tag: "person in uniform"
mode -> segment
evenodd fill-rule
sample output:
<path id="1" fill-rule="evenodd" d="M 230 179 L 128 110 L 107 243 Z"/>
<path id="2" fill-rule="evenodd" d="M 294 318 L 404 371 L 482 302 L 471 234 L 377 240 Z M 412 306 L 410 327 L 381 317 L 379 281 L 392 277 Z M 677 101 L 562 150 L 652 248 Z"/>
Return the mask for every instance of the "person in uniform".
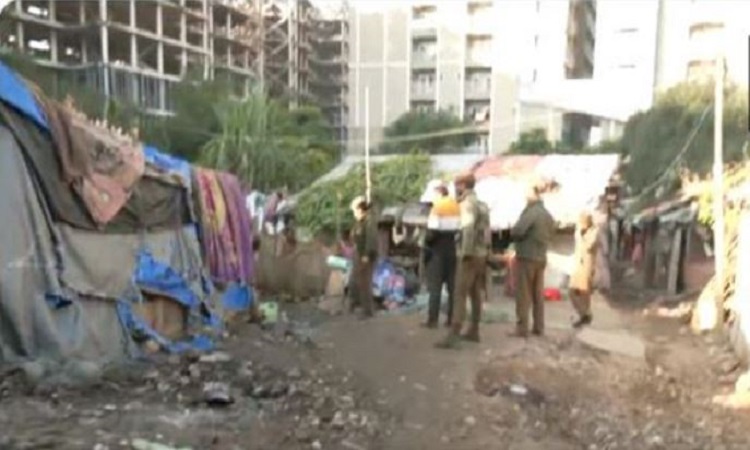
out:
<path id="1" fill-rule="evenodd" d="M 457 255 L 458 263 L 452 322 L 448 336 L 435 345 L 439 348 L 453 348 L 457 346 L 461 339 L 476 342 L 480 341 L 479 326 L 481 318 L 482 296 L 484 289 L 486 265 L 489 252 L 490 221 L 489 216 L 489 210 L 486 204 L 478 200 L 474 191 L 475 179 L 473 175 L 469 174 L 457 178 L 454 182 L 458 199 L 460 203 L 460 226 Z M 472 308 L 470 325 L 466 334 L 461 335 L 466 313 L 466 300 L 468 296 L 471 301 Z"/>
<path id="2" fill-rule="evenodd" d="M 576 242 L 574 254 L 575 266 L 570 279 L 569 287 L 572 303 L 580 318 L 574 324 L 574 328 L 580 328 L 591 323 L 593 318 L 591 311 L 591 298 L 593 287 L 593 280 L 595 268 L 595 262 L 598 246 L 598 232 L 594 224 L 592 215 L 588 212 L 583 212 L 580 217 L 576 234 Z"/>
<path id="3" fill-rule="evenodd" d="M 368 318 L 373 316 L 375 307 L 372 289 L 374 267 L 377 257 L 377 226 L 376 219 L 370 216 L 370 205 L 362 195 L 352 200 L 351 209 L 355 219 L 355 224 L 351 233 L 354 241 L 355 253 L 352 275 L 352 309 L 359 304 L 362 310 L 361 318 Z"/>
<path id="4" fill-rule="evenodd" d="M 555 221 L 542 202 L 541 195 L 544 189 L 544 183 L 536 181 L 529 185 L 527 193 L 527 204 L 516 223 L 511 230 L 511 238 L 515 246 L 516 276 L 516 304 L 517 326 L 513 336 L 522 337 L 528 337 L 529 319 L 529 310 L 533 308 L 533 334 L 541 336 L 544 332 L 544 301 L 543 297 L 544 281 L 548 247 L 555 231 Z"/>
<path id="5" fill-rule="evenodd" d="M 427 279 L 427 285 L 429 296 L 428 318 L 425 324 L 426 328 L 436 328 L 438 325 L 443 286 L 447 288 L 448 296 L 446 327 L 449 326 L 452 317 L 456 270 L 456 236 L 460 223 L 460 208 L 458 203 L 450 196 L 447 188 L 443 184 L 435 187 L 435 196 L 433 200 L 424 241 Z"/>

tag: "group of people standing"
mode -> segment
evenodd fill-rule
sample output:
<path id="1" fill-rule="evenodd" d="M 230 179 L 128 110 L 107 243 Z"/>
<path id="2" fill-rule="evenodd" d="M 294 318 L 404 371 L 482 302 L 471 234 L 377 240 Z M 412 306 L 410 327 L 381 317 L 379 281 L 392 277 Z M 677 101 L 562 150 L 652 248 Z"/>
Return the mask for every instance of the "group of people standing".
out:
<path id="1" fill-rule="evenodd" d="M 448 292 L 447 316 L 444 323 L 448 330 L 447 336 L 435 344 L 439 348 L 455 348 L 463 341 L 478 342 L 483 303 L 487 296 L 487 267 L 492 245 L 489 208 L 485 203 L 479 200 L 474 190 L 476 180 L 471 173 L 454 179 L 455 199 L 451 196 L 446 186 L 440 185 L 435 188 L 427 229 L 423 237 L 423 244 L 429 296 L 428 315 L 424 327 L 438 328 L 443 288 Z M 516 328 L 510 335 L 525 338 L 531 333 L 540 336 L 544 334 L 544 275 L 547 263 L 547 250 L 556 231 L 556 222 L 543 203 L 544 182 L 529 183 L 526 205 L 517 222 L 509 232 L 515 252 L 516 300 Z M 363 317 L 371 317 L 374 311 L 371 282 L 375 258 L 377 257 L 377 221 L 369 215 L 369 204 L 363 197 L 359 197 L 350 204 L 356 221 L 352 234 L 356 250 L 353 274 L 354 305 L 361 305 Z M 569 288 L 573 304 L 579 316 L 573 326 L 580 327 L 592 323 L 591 299 L 594 283 L 594 271 L 599 237 L 591 213 L 583 212 L 576 231 L 575 267 L 571 275 Z M 464 328 L 467 311 L 467 299 L 470 300 L 471 310 L 468 327 Z"/>

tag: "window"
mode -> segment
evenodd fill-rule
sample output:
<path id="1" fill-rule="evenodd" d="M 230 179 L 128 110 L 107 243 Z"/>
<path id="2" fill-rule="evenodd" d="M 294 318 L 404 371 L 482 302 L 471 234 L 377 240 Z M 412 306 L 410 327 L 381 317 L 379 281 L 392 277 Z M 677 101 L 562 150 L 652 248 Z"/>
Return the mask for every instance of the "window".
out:
<path id="1" fill-rule="evenodd" d="M 431 95 L 434 93 L 435 83 L 435 72 L 429 73 L 420 73 L 412 75 L 412 93 L 415 95 Z"/>

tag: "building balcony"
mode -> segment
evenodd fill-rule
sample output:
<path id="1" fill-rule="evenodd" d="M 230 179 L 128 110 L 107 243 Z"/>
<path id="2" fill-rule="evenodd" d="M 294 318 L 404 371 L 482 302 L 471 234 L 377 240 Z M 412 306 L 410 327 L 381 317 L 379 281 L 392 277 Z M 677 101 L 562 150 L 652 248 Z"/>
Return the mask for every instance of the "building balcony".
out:
<path id="1" fill-rule="evenodd" d="M 479 53 L 475 53 L 467 52 L 465 63 L 466 67 L 475 68 L 488 68 L 492 67 L 492 56 L 489 52 Z"/>
<path id="2" fill-rule="evenodd" d="M 437 39 L 437 26 L 434 20 L 430 19 L 414 19 L 412 22 L 412 28 L 411 32 L 412 38 L 421 39 Z"/>
<path id="3" fill-rule="evenodd" d="M 322 56 L 316 53 L 312 53 L 309 58 L 310 62 L 317 65 L 322 66 L 340 66 L 346 64 L 346 59 L 339 55 Z"/>
<path id="4" fill-rule="evenodd" d="M 333 74 L 326 76 L 319 74 L 310 77 L 310 85 L 323 88 L 336 88 L 340 89 L 346 86 L 346 78 L 340 75 L 336 74 L 336 75 Z"/>
<path id="5" fill-rule="evenodd" d="M 470 16 L 467 23 L 467 34 L 476 35 L 492 35 L 496 24 L 491 16 L 487 15 L 478 15 L 476 16 Z"/>
<path id="6" fill-rule="evenodd" d="M 410 97 L 412 101 L 436 101 L 436 89 L 427 89 L 419 87 L 412 86 L 410 92 Z"/>
<path id="7" fill-rule="evenodd" d="M 435 55 L 429 55 L 419 54 L 413 53 L 411 59 L 411 67 L 414 69 L 432 69 L 436 68 L 437 63 L 437 59 Z"/>
<path id="8" fill-rule="evenodd" d="M 487 100 L 487 101 L 491 99 L 491 90 L 487 89 L 467 88 L 465 92 L 464 96 L 466 100 L 479 101 L 483 100 Z"/>

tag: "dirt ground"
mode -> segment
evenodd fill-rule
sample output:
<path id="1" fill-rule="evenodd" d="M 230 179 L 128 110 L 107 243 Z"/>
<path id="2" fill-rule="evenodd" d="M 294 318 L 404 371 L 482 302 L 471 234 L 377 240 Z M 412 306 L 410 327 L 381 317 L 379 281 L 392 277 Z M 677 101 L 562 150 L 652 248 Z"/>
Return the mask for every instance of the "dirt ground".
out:
<path id="1" fill-rule="evenodd" d="M 750 449 L 749 413 L 721 409 L 712 403 L 713 396 L 729 390 L 737 372 L 720 338 L 692 336 L 678 320 L 644 316 L 640 308 L 610 307 L 605 299 L 598 298 L 594 328 L 602 333 L 624 330 L 641 340 L 646 350 L 643 357 L 605 351 L 584 343 L 567 324 L 571 308 L 565 302 L 548 305 L 548 334 L 528 341 L 505 336 L 513 327 L 507 318 L 483 326 L 481 344 L 467 344 L 459 350 L 438 350 L 432 346 L 446 331 L 421 329 L 422 314 L 380 316 L 364 322 L 349 316 L 331 317 L 312 304 L 288 305 L 286 311 L 289 321 L 265 330 L 256 325 L 240 324 L 231 329 L 219 352 L 206 356 L 161 357 L 107 370 L 103 378 L 81 386 L 32 385 L 23 370 L 0 370 L 0 449 L 269 449 L 507 449 L 511 450 L 624 449 Z M 504 309 L 513 310 L 508 300 L 496 300 Z"/>

